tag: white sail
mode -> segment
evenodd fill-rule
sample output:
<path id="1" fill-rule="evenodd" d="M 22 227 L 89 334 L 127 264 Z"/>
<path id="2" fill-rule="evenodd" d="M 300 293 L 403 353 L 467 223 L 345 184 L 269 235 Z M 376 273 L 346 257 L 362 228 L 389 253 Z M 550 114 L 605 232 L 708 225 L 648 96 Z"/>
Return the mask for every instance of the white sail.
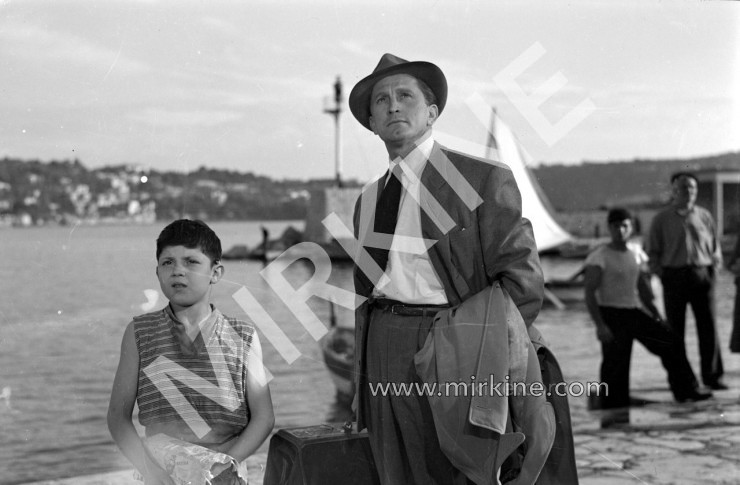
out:
<path id="1" fill-rule="evenodd" d="M 510 167 L 513 172 L 522 196 L 522 206 L 523 216 L 531 221 L 539 251 L 547 251 L 573 239 L 571 235 L 560 226 L 554 219 L 551 213 L 551 207 L 543 191 L 528 168 L 532 160 L 520 145 L 507 125 L 499 118 L 494 109 L 492 113 L 491 126 L 491 134 L 489 138 L 487 158 L 498 159 Z M 491 151 L 497 150 L 497 157 Z"/>
<path id="2" fill-rule="evenodd" d="M 435 131 L 435 137 L 443 144 L 453 149 L 490 159 L 500 161 L 510 167 L 517 182 L 522 198 L 522 206 L 523 216 L 531 221 L 539 252 L 547 251 L 567 242 L 572 241 L 573 237 L 556 222 L 551 213 L 549 202 L 541 188 L 529 171 L 528 166 L 531 160 L 520 145 L 507 125 L 493 111 L 489 131 L 488 141 L 486 145 L 477 144 L 442 132 Z"/>

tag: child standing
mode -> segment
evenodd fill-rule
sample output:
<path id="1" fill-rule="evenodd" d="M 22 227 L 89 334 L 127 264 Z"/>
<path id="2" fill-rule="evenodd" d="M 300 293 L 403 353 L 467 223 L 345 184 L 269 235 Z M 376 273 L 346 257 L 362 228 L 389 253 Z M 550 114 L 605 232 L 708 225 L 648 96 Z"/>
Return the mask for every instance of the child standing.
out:
<path id="1" fill-rule="evenodd" d="M 113 438 L 124 454 L 142 475 L 146 484 L 176 484 L 199 472 L 202 476 L 201 483 L 246 483 L 245 459 L 257 450 L 272 430 L 274 423 L 272 403 L 263 365 L 260 342 L 252 324 L 226 317 L 210 304 L 211 287 L 222 278 L 225 269 L 221 263 L 221 244 L 215 233 L 202 221 L 178 220 L 165 227 L 158 237 L 156 250 L 157 264 L 156 272 L 161 288 L 169 303 L 164 309 L 137 317 L 126 327 L 121 346 L 121 355 L 113 386 L 108 413 L 108 425 Z M 145 437 L 140 438 L 132 422 L 132 414 L 135 401 L 139 409 L 139 421 L 145 428 Z"/>
<path id="2" fill-rule="evenodd" d="M 606 385 L 607 395 L 602 397 L 602 407 L 609 408 L 629 406 L 629 372 L 633 339 L 637 339 L 651 352 L 661 358 L 662 363 L 667 372 L 672 393 L 677 401 L 696 401 L 709 398 L 711 393 L 699 391 L 697 382 L 682 346 L 678 346 L 670 329 L 663 321 L 653 302 L 654 298 L 647 273 L 647 256 L 637 243 L 629 242 L 632 231 L 632 216 L 626 209 L 616 208 L 609 211 L 607 219 L 611 242 L 594 250 L 587 258 L 585 264 L 585 299 L 588 310 L 596 326 L 597 336 L 601 342 L 603 357 L 601 369 L 601 382 Z"/>

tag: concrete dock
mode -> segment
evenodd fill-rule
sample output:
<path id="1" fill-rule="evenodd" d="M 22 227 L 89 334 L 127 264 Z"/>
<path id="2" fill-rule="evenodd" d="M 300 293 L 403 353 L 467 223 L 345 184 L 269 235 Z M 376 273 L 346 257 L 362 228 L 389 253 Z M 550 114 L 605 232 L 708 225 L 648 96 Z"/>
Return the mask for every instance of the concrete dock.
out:
<path id="1" fill-rule="evenodd" d="M 587 410 L 585 400 L 574 398 L 572 412 L 579 476 L 581 485 L 625 485 L 629 484 L 674 485 L 718 484 L 727 485 L 740 483 L 740 401 L 738 397 L 740 382 L 735 365 L 734 373 L 727 381 L 731 390 L 716 392 L 713 399 L 699 403 L 679 404 L 671 402 L 668 389 L 637 388 L 634 395 L 658 401 L 629 409 L 629 422 L 619 422 L 625 415 Z M 50 481 L 34 482 L 38 485 L 142 485 L 134 479 L 132 469 L 103 474 Z M 257 485 L 262 484 L 267 453 L 259 453 L 248 459 L 250 484 Z"/>
<path id="2" fill-rule="evenodd" d="M 631 394 L 640 404 L 621 411 L 593 411 L 588 409 L 588 396 L 575 394 L 569 398 L 575 442 L 579 478 L 582 485 L 625 485 L 629 484 L 672 485 L 694 485 L 699 484 L 736 485 L 740 480 L 740 354 L 732 354 L 726 349 L 731 327 L 730 307 L 724 304 L 716 317 L 725 367 L 724 381 L 730 389 L 716 392 L 711 400 L 695 403 L 676 403 L 672 399 L 660 361 L 636 343 L 632 351 Z M 586 383 L 598 380 L 600 349 L 593 326 L 584 314 L 586 309 L 581 306 L 565 312 L 545 307 L 536 323 L 558 358 L 567 382 Z M 37 485 L 142 485 L 133 479 L 132 469 L 109 473 L 34 483 Z M 248 458 L 251 485 L 262 485 L 267 456 L 265 451 Z M 694 322 L 689 318 L 686 335 L 687 352 L 695 372 L 699 370 Z M 731 301 L 735 288 L 726 275 L 722 275 L 725 284 L 720 287 L 718 298 Z"/>

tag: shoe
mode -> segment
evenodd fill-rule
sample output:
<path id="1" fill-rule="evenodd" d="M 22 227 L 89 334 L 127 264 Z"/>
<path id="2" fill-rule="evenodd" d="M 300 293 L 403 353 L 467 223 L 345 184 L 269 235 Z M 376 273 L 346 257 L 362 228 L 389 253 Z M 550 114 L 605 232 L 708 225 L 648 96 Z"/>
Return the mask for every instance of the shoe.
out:
<path id="1" fill-rule="evenodd" d="M 708 391 L 702 391 L 698 390 L 684 397 L 676 399 L 679 403 L 696 402 L 706 400 L 712 397 L 714 395 Z"/>
<path id="2" fill-rule="evenodd" d="M 730 388 L 727 385 L 720 381 L 716 381 L 707 383 L 706 384 L 707 387 L 713 390 L 726 390 Z"/>

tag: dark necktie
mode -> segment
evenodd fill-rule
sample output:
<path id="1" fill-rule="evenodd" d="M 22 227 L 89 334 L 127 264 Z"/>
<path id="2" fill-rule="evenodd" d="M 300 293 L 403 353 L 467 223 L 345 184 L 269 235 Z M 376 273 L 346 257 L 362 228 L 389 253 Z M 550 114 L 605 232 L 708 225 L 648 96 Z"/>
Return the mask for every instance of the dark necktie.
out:
<path id="1" fill-rule="evenodd" d="M 402 190 L 402 184 L 400 178 L 400 168 L 397 164 L 393 171 L 388 174 L 389 179 L 381 193 L 377 203 L 374 222 L 374 231 L 377 233 L 394 234 L 398 217 L 399 206 Z M 386 248 L 368 248 L 368 252 L 378 264 L 381 269 L 385 270 L 388 260 L 390 247 Z"/>

